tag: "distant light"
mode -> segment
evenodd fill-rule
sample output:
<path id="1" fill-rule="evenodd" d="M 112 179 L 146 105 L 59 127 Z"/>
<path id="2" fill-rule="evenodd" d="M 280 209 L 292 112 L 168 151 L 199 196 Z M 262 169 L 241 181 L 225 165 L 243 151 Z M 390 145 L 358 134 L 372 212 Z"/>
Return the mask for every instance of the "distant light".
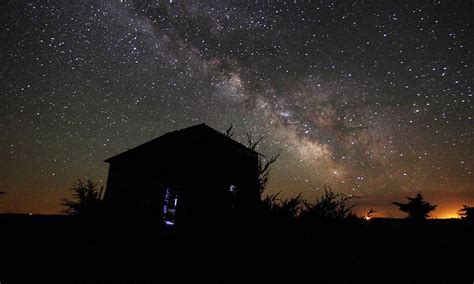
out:
<path id="1" fill-rule="evenodd" d="M 167 220 L 165 220 L 165 224 L 169 226 L 174 226 L 174 222 Z"/>
<path id="2" fill-rule="evenodd" d="M 30 211 L 29 216 L 32 216 L 34 214 L 31 212 Z"/>

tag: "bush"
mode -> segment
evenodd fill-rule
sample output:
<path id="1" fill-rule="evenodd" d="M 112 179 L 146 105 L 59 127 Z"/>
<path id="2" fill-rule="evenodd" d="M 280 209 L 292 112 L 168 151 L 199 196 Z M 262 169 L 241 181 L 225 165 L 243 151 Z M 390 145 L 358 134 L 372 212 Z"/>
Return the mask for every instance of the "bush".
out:
<path id="1" fill-rule="evenodd" d="M 97 183 L 95 183 L 89 179 L 84 182 L 80 180 L 69 189 L 74 192 L 73 196 L 74 198 L 73 200 L 66 198 L 62 198 L 62 204 L 65 208 L 63 212 L 73 215 L 84 216 L 88 216 L 97 214 L 99 210 L 101 202 L 100 197 L 100 193 L 97 189 Z"/>
<path id="2" fill-rule="evenodd" d="M 429 216 L 428 212 L 434 211 L 437 205 L 432 205 L 428 202 L 425 201 L 420 192 L 418 192 L 417 196 L 413 198 L 407 197 L 410 202 L 404 203 L 393 202 L 393 204 L 399 206 L 399 210 L 408 214 L 407 218 L 417 220 L 424 220 Z"/>
<path id="3" fill-rule="evenodd" d="M 304 202 L 304 207 L 300 213 L 300 218 L 305 221 L 309 222 L 321 220 L 333 220 L 338 219 L 357 218 L 355 214 L 351 210 L 357 205 L 349 205 L 347 204 L 349 200 L 356 198 L 356 196 L 346 195 L 342 193 L 337 193 L 332 190 L 330 186 L 325 186 L 323 197 L 317 198 L 315 203 Z"/>

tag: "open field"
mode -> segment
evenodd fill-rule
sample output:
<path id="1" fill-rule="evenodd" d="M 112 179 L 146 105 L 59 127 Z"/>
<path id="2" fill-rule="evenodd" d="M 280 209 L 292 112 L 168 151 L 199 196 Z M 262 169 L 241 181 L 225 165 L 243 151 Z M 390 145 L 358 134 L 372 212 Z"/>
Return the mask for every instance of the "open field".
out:
<path id="1" fill-rule="evenodd" d="M 220 283 L 224 282 L 247 283 L 260 282 L 265 283 L 280 282 L 293 283 L 303 280 L 309 283 L 365 283 L 369 282 L 388 283 L 471 283 L 474 275 L 472 270 L 473 236 L 473 227 L 456 220 L 430 220 L 422 224 L 411 224 L 399 219 L 376 219 L 369 222 L 329 224 L 322 225 L 309 231 L 293 226 L 264 225 L 257 228 L 230 228 L 197 233 L 171 232 L 165 233 L 154 230 L 152 222 L 123 222 L 119 225 L 101 221 L 94 224 L 66 216 L 0 215 L 2 254 L 2 264 L 0 274 L 2 283 L 22 282 L 28 279 L 67 282 L 82 282 L 124 280 L 136 281 L 173 279 L 178 280 L 188 279 L 193 282 Z"/>

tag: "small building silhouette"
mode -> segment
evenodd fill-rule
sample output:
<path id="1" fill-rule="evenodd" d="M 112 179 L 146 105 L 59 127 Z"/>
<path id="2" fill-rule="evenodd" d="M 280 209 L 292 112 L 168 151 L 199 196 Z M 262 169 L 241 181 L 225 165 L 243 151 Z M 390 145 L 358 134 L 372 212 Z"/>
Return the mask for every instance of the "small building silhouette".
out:
<path id="1" fill-rule="evenodd" d="M 105 160 L 110 164 L 106 191 L 104 197 L 104 204 L 107 211 L 114 215 L 143 218 L 156 218 L 161 223 L 170 227 L 183 225 L 202 226 L 212 226 L 239 211 L 235 208 L 245 208 L 249 210 L 259 201 L 258 153 L 204 124 L 201 124 L 168 133 L 139 146 Z"/>

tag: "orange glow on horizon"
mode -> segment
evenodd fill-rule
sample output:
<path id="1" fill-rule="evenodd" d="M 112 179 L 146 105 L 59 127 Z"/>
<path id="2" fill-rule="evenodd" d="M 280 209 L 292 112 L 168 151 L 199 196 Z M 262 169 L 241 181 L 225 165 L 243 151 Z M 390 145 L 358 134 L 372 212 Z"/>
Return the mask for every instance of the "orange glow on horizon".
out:
<path id="1" fill-rule="evenodd" d="M 458 214 L 458 212 L 459 208 L 455 209 L 448 209 L 438 212 L 435 211 L 431 217 L 431 218 L 436 219 L 454 219 L 452 218 L 458 219 L 460 218 Z"/>

